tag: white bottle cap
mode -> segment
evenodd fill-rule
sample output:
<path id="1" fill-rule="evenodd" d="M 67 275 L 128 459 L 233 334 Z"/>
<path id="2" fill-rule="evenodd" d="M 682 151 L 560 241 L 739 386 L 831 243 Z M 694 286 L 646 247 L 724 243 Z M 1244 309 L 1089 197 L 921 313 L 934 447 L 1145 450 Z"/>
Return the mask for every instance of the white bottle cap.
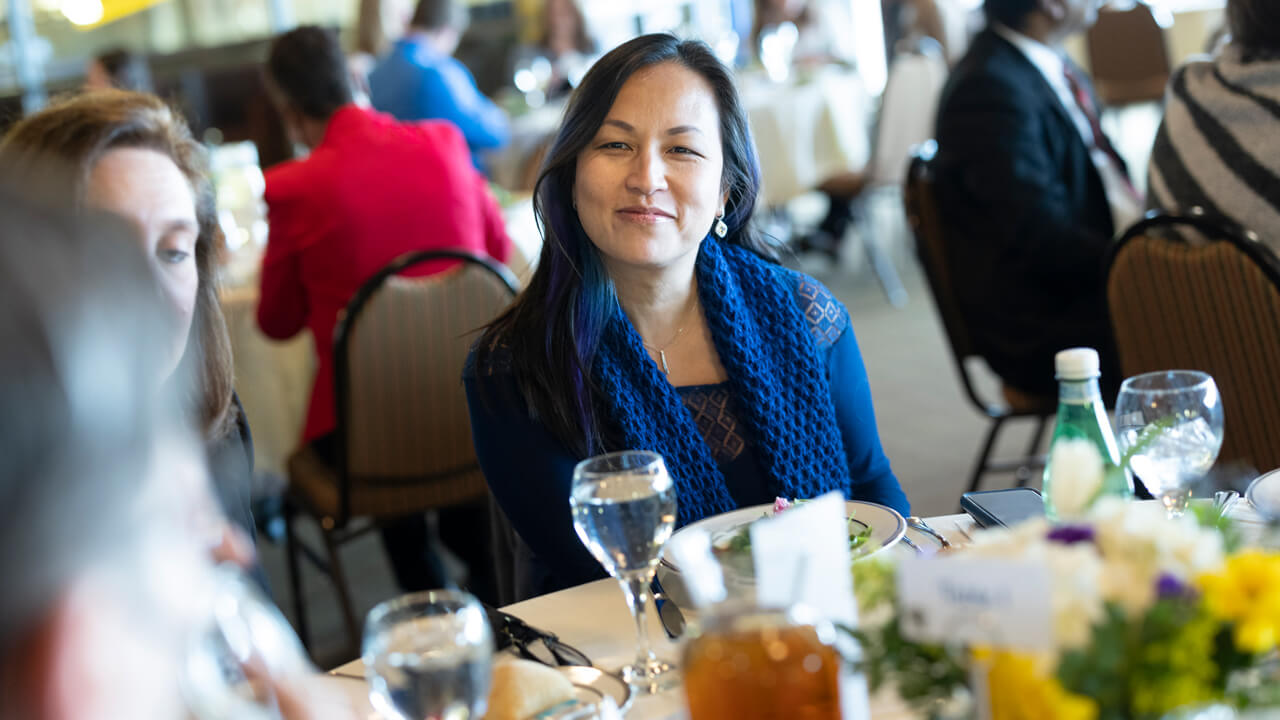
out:
<path id="1" fill-rule="evenodd" d="M 1056 353 L 1055 362 L 1056 378 L 1060 380 L 1084 380 L 1100 377 L 1100 360 L 1097 352 L 1094 348 L 1081 347 L 1065 349 Z"/>

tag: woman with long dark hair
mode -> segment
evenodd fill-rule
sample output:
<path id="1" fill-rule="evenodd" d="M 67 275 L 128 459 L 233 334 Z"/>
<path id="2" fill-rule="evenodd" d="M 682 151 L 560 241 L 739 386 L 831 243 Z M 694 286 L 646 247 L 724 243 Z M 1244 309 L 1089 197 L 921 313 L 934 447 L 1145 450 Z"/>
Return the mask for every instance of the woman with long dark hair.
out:
<path id="1" fill-rule="evenodd" d="M 621 45 L 597 62 L 574 93 L 535 190 L 535 207 L 545 235 L 539 263 L 526 291 L 480 338 L 465 376 L 477 454 L 494 495 L 533 555 L 518 594 L 540 593 L 604 575 L 573 533 L 568 501 L 573 464 L 596 453 L 629 448 L 653 450 L 664 456 L 679 494 L 679 524 L 779 497 L 810 497 L 833 490 L 907 511 L 908 504 L 878 440 L 866 375 L 845 309 L 819 282 L 775 264 L 770 246 L 749 224 L 761 179 L 746 119 L 730 76 L 704 44 L 648 34 Z"/>

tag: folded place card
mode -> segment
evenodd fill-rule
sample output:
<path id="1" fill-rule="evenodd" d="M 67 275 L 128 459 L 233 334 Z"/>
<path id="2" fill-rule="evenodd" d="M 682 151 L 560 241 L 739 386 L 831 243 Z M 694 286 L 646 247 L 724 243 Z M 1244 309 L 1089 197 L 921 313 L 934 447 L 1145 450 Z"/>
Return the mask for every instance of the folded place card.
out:
<path id="1" fill-rule="evenodd" d="M 856 623 L 857 613 L 853 592 L 846 507 L 841 493 L 832 492 L 811 501 L 793 506 L 769 519 L 758 521 L 749 526 L 757 589 L 757 601 L 760 606 L 786 607 L 798 603 L 806 605 L 828 620 L 852 626 Z"/>
<path id="2" fill-rule="evenodd" d="M 1033 563 L 980 559 L 918 557 L 902 559 L 897 575 L 899 610 L 903 634 L 911 640 L 932 643 L 955 642 L 1030 651 L 1050 650 L 1053 644 L 1051 581 L 1047 568 Z"/>

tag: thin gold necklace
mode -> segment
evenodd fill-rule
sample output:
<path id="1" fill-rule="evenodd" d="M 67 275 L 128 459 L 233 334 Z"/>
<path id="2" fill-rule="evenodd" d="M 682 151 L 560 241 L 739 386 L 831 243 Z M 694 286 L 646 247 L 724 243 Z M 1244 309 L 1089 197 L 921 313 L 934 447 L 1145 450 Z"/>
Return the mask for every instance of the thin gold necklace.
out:
<path id="1" fill-rule="evenodd" d="M 660 364 L 664 375 L 669 375 L 669 369 L 665 353 L 665 350 L 671 348 L 682 336 L 686 326 L 681 325 L 676 332 L 668 342 L 659 347 L 651 345 L 642 339 L 642 345 L 647 349 L 657 353 Z M 697 298 L 696 291 L 692 295 L 689 305 L 685 309 L 684 314 L 687 315 L 690 308 L 695 306 Z"/>
<path id="2" fill-rule="evenodd" d="M 669 375 L 669 369 L 665 353 L 665 350 L 671 347 L 682 335 L 685 328 L 683 327 L 678 328 L 674 336 L 667 343 L 660 347 L 656 347 L 642 341 L 644 347 L 658 354 L 660 363 L 664 374 Z"/>

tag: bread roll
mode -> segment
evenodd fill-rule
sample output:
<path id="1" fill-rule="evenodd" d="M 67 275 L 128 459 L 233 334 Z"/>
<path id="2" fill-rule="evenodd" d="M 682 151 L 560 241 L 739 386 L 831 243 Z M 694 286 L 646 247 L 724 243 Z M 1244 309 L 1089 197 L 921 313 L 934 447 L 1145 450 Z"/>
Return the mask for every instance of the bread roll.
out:
<path id="1" fill-rule="evenodd" d="M 493 666 L 491 687 L 485 720 L 524 720 L 555 705 L 573 698 L 573 686 L 566 677 L 555 669 L 533 661 L 512 658 L 499 661 Z"/>

